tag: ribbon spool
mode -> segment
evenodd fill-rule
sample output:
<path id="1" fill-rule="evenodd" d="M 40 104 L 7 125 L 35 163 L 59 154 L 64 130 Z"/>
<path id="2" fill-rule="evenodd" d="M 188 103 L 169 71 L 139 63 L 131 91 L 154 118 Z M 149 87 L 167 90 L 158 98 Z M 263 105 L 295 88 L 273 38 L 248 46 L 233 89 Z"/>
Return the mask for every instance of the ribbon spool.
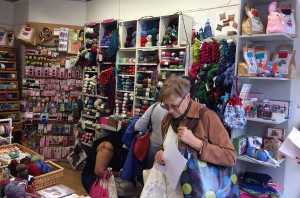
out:
<path id="1" fill-rule="evenodd" d="M 46 27 L 42 28 L 42 29 L 40 33 L 40 37 L 42 41 L 42 42 L 51 40 L 53 36 L 52 31 L 50 28 Z"/>

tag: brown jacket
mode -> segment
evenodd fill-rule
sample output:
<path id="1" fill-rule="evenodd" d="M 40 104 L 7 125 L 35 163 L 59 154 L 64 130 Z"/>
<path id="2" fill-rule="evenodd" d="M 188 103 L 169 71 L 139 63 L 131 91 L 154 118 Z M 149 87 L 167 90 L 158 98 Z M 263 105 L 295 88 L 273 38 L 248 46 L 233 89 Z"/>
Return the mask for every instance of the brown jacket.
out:
<path id="1" fill-rule="evenodd" d="M 203 141 L 203 145 L 202 152 L 200 158 L 201 160 L 212 163 L 218 165 L 227 166 L 231 166 L 235 165 L 236 161 L 236 153 L 234 149 L 233 145 L 229 137 L 228 133 L 224 127 L 216 113 L 210 110 L 204 113 L 202 119 L 198 121 L 198 125 L 193 132 L 196 137 Z M 192 101 L 191 107 L 184 120 L 179 125 L 189 127 L 189 122 L 193 119 L 199 119 L 199 111 L 205 106 L 203 105 Z M 171 114 L 168 112 L 162 121 L 162 137 L 164 141 L 170 124 L 171 119 Z M 178 147 L 180 151 L 185 150 L 186 146 L 183 142 L 179 141 L 178 143 Z"/>

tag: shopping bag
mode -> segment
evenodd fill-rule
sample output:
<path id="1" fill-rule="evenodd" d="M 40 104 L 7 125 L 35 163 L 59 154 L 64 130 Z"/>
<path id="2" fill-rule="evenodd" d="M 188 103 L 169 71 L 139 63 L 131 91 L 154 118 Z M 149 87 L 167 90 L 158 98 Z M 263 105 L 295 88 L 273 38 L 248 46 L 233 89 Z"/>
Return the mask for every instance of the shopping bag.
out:
<path id="1" fill-rule="evenodd" d="M 225 125 L 231 128 L 238 128 L 243 129 L 246 124 L 247 120 L 244 108 L 242 104 L 242 100 L 238 97 L 237 83 L 236 81 L 238 80 L 234 80 L 233 87 L 232 95 L 227 104 L 225 109 L 223 121 Z"/>
<path id="2" fill-rule="evenodd" d="M 178 186 L 177 184 L 177 188 L 174 190 L 171 186 L 166 178 L 163 173 L 162 173 L 157 169 L 156 169 L 154 165 L 153 167 L 150 171 L 149 175 L 147 179 L 141 194 L 140 198 L 183 198 L 183 194 L 179 184 Z"/>
<path id="3" fill-rule="evenodd" d="M 194 152 L 187 146 L 183 153 L 184 157 L 188 160 L 186 167 L 182 173 L 180 179 L 181 187 L 185 198 L 202 197 L 200 198 L 213 197 L 224 197 L 236 198 L 240 197 L 239 187 L 237 177 L 236 171 L 235 167 L 228 167 L 216 165 L 206 162 L 197 159 L 197 151 Z"/>
<path id="4" fill-rule="evenodd" d="M 141 161 L 143 161 L 147 155 L 149 150 L 150 145 L 150 141 L 152 130 L 152 125 L 151 116 L 154 109 L 159 103 L 156 103 L 153 107 L 151 111 L 150 117 L 148 125 L 148 128 L 145 133 L 144 131 L 142 134 L 137 134 L 136 139 L 136 141 L 133 150 L 133 154 L 134 152 L 135 157 Z"/>
<path id="5" fill-rule="evenodd" d="M 134 152 L 135 157 L 141 161 L 143 161 L 147 155 L 149 150 L 150 144 L 150 142 L 151 132 L 149 132 L 143 135 L 138 134 L 136 137 L 136 141 L 133 150 L 133 154 Z"/>
<path id="6" fill-rule="evenodd" d="M 112 175 L 110 170 L 106 170 L 104 174 L 103 178 L 99 178 L 98 176 L 94 183 L 91 187 L 90 189 L 89 196 L 92 198 L 117 198 L 117 192 L 116 185 L 114 180 L 114 176 Z"/>

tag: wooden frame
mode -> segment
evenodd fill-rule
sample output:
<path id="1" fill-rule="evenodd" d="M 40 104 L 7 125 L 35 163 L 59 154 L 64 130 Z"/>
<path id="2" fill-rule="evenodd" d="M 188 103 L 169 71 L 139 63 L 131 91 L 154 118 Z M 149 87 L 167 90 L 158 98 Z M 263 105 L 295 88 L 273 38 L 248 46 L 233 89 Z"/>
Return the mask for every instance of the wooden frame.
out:
<path id="1" fill-rule="evenodd" d="M 5 65 L 5 68 L 3 69 L 1 69 L 1 66 L 0 69 L 0 71 L 16 71 L 16 62 L 14 61 L 6 61 L 0 60 L 0 66 L 3 64 Z M 14 66 L 11 68 L 6 68 L 6 64 L 11 64 Z"/>
<path id="2" fill-rule="evenodd" d="M 11 108 L 8 110 L 4 110 L 0 108 L 0 112 L 5 111 L 15 111 L 20 110 L 20 101 L 0 101 L 0 106 L 3 104 L 7 103 L 8 104 L 15 104 L 19 105 L 15 108 Z"/>
<path id="3" fill-rule="evenodd" d="M 267 127 L 266 130 L 266 137 L 269 138 L 277 138 L 283 141 L 284 141 L 285 137 L 285 129 L 281 128 Z"/>
<path id="4" fill-rule="evenodd" d="M 16 81 L 17 79 L 17 71 L 10 71 L 0 70 L 0 73 L 7 74 L 13 74 L 16 76 L 13 78 L 4 78 L 0 80 L 2 81 Z"/>

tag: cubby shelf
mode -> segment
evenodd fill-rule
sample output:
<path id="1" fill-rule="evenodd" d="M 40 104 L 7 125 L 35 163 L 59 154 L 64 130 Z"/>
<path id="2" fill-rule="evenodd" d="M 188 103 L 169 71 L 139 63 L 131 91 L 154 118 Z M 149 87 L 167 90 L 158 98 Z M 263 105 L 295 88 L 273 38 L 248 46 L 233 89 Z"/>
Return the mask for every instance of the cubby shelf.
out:
<path id="1" fill-rule="evenodd" d="M 185 69 L 166 69 L 162 68 L 159 70 L 164 71 L 172 71 L 177 72 L 175 71 L 180 72 L 185 72 Z"/>
<path id="2" fill-rule="evenodd" d="M 116 63 L 119 65 L 135 65 L 135 63 Z"/>
<path id="3" fill-rule="evenodd" d="M 122 90 L 116 90 L 117 92 L 130 93 L 134 93 L 134 91 L 130 91 Z"/>
<path id="4" fill-rule="evenodd" d="M 153 101 L 155 99 L 153 98 L 140 97 L 136 96 L 135 98 L 137 99 L 144 100 L 148 100 Z"/>
<path id="5" fill-rule="evenodd" d="M 137 65 L 144 66 L 156 66 L 159 64 L 157 63 L 137 63 Z"/>
<path id="6" fill-rule="evenodd" d="M 118 76 L 131 77 L 135 77 L 135 75 L 122 74 L 118 74 Z"/>
<path id="7" fill-rule="evenodd" d="M 139 73 L 153 73 L 153 71 L 136 71 Z"/>
<path id="8" fill-rule="evenodd" d="M 85 129 L 94 130 L 94 131 L 97 130 L 91 127 L 85 127 Z"/>
<path id="9" fill-rule="evenodd" d="M 243 161 L 259 165 L 264 166 L 276 168 L 277 166 L 273 162 L 269 161 L 266 162 L 257 160 L 253 158 L 251 158 L 245 155 L 242 155 L 240 156 L 236 159 Z M 286 159 L 282 158 L 278 160 L 277 160 L 279 167 L 281 163 L 282 164 L 285 160 Z"/>
<path id="10" fill-rule="evenodd" d="M 249 35 L 245 35 L 239 36 L 239 39 L 254 42 L 293 42 L 293 38 L 292 38 L 288 35 L 284 33 L 275 33 L 271 34 L 263 34 Z"/>
<path id="11" fill-rule="evenodd" d="M 289 120 L 286 119 L 282 121 L 276 121 L 270 120 L 259 118 L 247 118 L 247 121 L 258 122 L 272 124 L 280 124 L 285 122 Z"/>
<path id="12" fill-rule="evenodd" d="M 137 49 L 134 47 L 130 48 L 121 48 L 118 50 L 123 51 L 135 51 Z"/>

